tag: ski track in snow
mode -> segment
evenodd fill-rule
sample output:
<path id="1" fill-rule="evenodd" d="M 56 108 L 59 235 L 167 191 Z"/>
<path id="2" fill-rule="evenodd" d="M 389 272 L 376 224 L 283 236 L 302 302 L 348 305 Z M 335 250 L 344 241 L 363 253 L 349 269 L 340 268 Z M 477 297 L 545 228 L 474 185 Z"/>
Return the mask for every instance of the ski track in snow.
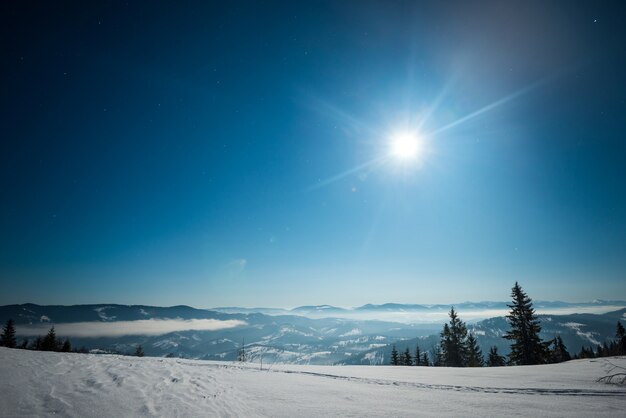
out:
<path id="1" fill-rule="evenodd" d="M 193 360 L 38 352 L 0 348 L 0 416 L 65 416 L 69 417 L 172 416 L 190 417 L 201 416 L 233 417 L 384 416 L 611 416 L 622 417 L 626 404 L 626 387 L 597 383 L 597 378 L 606 374 L 614 366 L 604 359 L 580 360 L 557 365 L 467 369 L 376 366 L 305 366 L 270 364 L 247 364 Z M 610 359 L 611 363 L 626 367 L 626 357 Z"/>

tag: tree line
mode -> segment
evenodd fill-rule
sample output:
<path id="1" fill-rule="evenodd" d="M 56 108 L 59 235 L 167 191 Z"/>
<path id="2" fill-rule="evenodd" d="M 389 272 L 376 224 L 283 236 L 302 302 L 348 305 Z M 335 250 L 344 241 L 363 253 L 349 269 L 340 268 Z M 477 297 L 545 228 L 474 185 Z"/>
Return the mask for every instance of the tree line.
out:
<path id="1" fill-rule="evenodd" d="M 3 328 L 3 332 L 0 336 L 0 345 L 9 348 L 16 348 L 43 351 L 88 353 L 88 349 L 83 346 L 77 349 L 73 349 L 69 338 L 62 339 L 57 336 L 53 325 L 45 336 L 37 336 L 30 344 L 28 339 L 24 339 L 19 346 L 17 343 L 15 325 L 13 319 L 8 319 Z M 133 354 L 135 356 L 144 357 L 144 352 L 141 345 L 137 345 Z"/>
<path id="2" fill-rule="evenodd" d="M 468 331 L 466 324 L 461 320 L 453 306 L 449 313 L 449 322 L 444 325 L 440 335 L 440 343 L 431 349 L 432 362 L 426 352 L 421 352 L 418 344 L 413 357 L 408 346 L 403 353 L 399 353 L 395 344 L 391 348 L 390 365 L 450 367 L 496 367 L 508 365 L 530 365 L 565 362 L 572 358 L 560 336 L 547 341 L 542 341 L 539 335 L 541 328 L 540 323 L 532 305 L 532 301 L 516 281 L 511 293 L 512 303 L 508 305 L 510 312 L 506 317 L 511 329 L 503 337 L 511 342 L 511 349 L 507 359 L 499 354 L 496 346 L 491 346 L 486 361 L 474 335 Z M 598 346 L 597 350 L 583 348 L 574 358 L 581 358 L 622 355 L 626 355 L 626 339 L 624 327 L 618 319 L 615 341 Z"/>
<path id="3" fill-rule="evenodd" d="M 54 326 L 53 325 L 45 336 L 39 336 L 29 343 L 28 339 L 24 339 L 21 344 L 17 344 L 15 327 L 13 319 L 8 319 L 3 329 L 2 335 L 0 337 L 0 346 L 11 348 L 15 348 L 28 349 L 42 351 L 72 352 L 72 347 L 69 339 L 61 339 L 57 337 Z"/>

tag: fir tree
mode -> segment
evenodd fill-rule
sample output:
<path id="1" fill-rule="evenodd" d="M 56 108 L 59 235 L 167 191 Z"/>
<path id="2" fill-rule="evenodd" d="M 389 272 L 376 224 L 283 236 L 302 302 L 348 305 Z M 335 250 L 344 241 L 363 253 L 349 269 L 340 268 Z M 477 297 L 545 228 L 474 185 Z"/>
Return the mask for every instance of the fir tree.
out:
<path id="1" fill-rule="evenodd" d="M 571 359 L 571 357 L 564 344 L 560 336 L 557 336 L 552 342 L 552 347 L 550 350 L 550 362 L 555 363 L 559 363 L 567 361 Z"/>
<path id="2" fill-rule="evenodd" d="M 413 361 L 411 356 L 409 348 L 407 347 L 401 357 L 401 364 L 404 365 L 409 366 L 413 365 Z"/>
<path id="3" fill-rule="evenodd" d="M 64 352 L 71 352 L 71 344 L 69 340 L 69 339 L 66 338 L 61 348 L 61 351 Z"/>
<path id="4" fill-rule="evenodd" d="M 0 338 L 0 345 L 10 348 L 14 348 L 17 346 L 15 334 L 15 330 L 14 323 L 12 319 L 8 319 L 3 329 L 3 332 Z"/>
<path id="5" fill-rule="evenodd" d="M 141 345 L 138 345 L 135 350 L 135 351 L 134 355 L 138 357 L 143 357 L 145 354 L 143 350 Z"/>
<path id="6" fill-rule="evenodd" d="M 505 358 L 502 356 L 498 354 L 498 350 L 496 346 L 492 346 L 490 349 L 487 363 L 488 367 L 500 367 L 505 365 Z"/>
<path id="7" fill-rule="evenodd" d="M 467 342 L 468 351 L 467 352 L 467 367 L 482 367 L 484 364 L 484 360 L 482 352 L 480 348 L 474 335 L 470 333 Z"/>
<path id="8" fill-rule="evenodd" d="M 430 361 L 428 355 L 429 354 L 425 351 L 424 350 L 421 362 L 421 365 L 426 367 L 430 366 Z"/>
<path id="9" fill-rule="evenodd" d="M 442 332 L 441 333 L 441 345 L 443 365 L 449 367 L 463 367 L 467 365 L 467 329 L 464 322 L 460 320 L 454 308 L 451 308 L 449 315 L 450 317 L 449 325 L 445 324 Z"/>
<path id="10" fill-rule="evenodd" d="M 589 348 L 587 348 L 583 346 L 581 349 L 581 351 L 577 354 L 576 358 L 581 359 L 589 358 L 593 358 L 596 356 L 595 355 L 591 347 Z"/>
<path id="11" fill-rule="evenodd" d="M 400 364 L 400 361 L 398 352 L 395 345 L 396 344 L 392 345 L 391 358 L 391 364 L 396 366 Z"/>
<path id="12" fill-rule="evenodd" d="M 422 364 L 422 357 L 420 349 L 419 344 L 417 344 L 416 347 L 414 359 L 415 359 L 415 363 L 414 361 L 415 366 L 421 366 Z"/>
<path id="13" fill-rule="evenodd" d="M 526 365 L 541 364 L 545 362 L 546 352 L 546 346 L 542 342 L 539 336 L 541 328 L 532 305 L 532 301 L 522 289 L 520 285 L 516 282 L 512 290 L 512 295 L 513 301 L 511 305 L 507 305 L 511 310 L 507 318 L 511 326 L 511 330 L 503 337 L 512 341 L 509 357 L 509 362 L 514 365 Z"/>
<path id="14" fill-rule="evenodd" d="M 49 331 L 47 335 L 45 336 L 41 342 L 41 346 L 40 349 L 44 351 L 57 351 L 58 347 L 58 343 L 54 326 L 52 326 Z"/>

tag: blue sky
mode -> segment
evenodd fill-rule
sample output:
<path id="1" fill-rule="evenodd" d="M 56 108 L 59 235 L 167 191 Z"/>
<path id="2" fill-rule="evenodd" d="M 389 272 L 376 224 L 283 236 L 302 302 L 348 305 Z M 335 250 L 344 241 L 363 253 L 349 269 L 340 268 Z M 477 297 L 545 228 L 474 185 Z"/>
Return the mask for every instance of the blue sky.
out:
<path id="1" fill-rule="evenodd" d="M 12 42 L 4 54 L 0 159 L 0 303 L 106 303 L 211 306 L 295 306 L 305 304 L 359 305 L 372 302 L 443 303 L 471 300 L 506 300 L 516 279 L 536 299 L 584 300 L 626 298 L 626 177 L 624 133 L 626 94 L 623 6 L 616 4 L 536 2 L 289 2 L 168 5 L 114 2 L 106 5 L 7 6 L 2 32 Z M 390 138 L 401 131 L 417 132 L 425 150 L 418 159 L 405 161 L 389 156 Z"/>

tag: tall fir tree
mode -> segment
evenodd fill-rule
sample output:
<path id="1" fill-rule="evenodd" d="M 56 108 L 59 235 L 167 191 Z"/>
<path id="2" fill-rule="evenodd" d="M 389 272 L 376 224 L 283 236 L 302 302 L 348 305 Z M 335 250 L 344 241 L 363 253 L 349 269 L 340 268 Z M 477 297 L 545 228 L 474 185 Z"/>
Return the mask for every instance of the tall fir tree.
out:
<path id="1" fill-rule="evenodd" d="M 0 345 L 10 348 L 14 348 L 17 346 L 16 337 L 16 333 L 14 325 L 14 321 L 12 319 L 8 319 L 3 329 L 3 332 L 0 338 Z"/>
<path id="2" fill-rule="evenodd" d="M 422 356 L 421 365 L 427 367 L 431 365 L 430 362 L 427 351 L 422 352 Z"/>
<path id="3" fill-rule="evenodd" d="M 467 355 L 467 367 L 482 367 L 484 364 L 484 360 L 483 356 L 482 351 L 478 345 L 477 339 L 475 337 L 472 333 L 470 333 L 467 340 L 467 348 L 468 346 Z"/>
<path id="4" fill-rule="evenodd" d="M 487 363 L 488 367 L 498 367 L 505 366 L 505 360 L 504 356 L 499 355 L 498 350 L 496 346 L 492 346 L 489 351 L 488 359 Z"/>
<path id="5" fill-rule="evenodd" d="M 391 365 L 395 365 L 396 366 L 400 364 L 400 361 L 398 352 L 395 345 L 396 344 L 392 345 L 391 357 L 390 360 Z"/>
<path id="6" fill-rule="evenodd" d="M 539 321 L 532 306 L 532 301 L 522 289 L 520 285 L 516 282 L 512 290 L 511 296 L 513 300 L 512 304 L 507 305 L 511 310 L 507 318 L 512 329 L 503 337 L 511 341 L 511 351 L 509 355 L 509 362 L 513 365 L 532 365 L 545 363 L 546 357 L 546 346 L 541 340 L 539 336 L 541 329 Z"/>
<path id="7" fill-rule="evenodd" d="M 449 313 L 450 321 L 444 325 L 443 331 L 441 333 L 441 345 L 443 365 L 449 367 L 465 367 L 467 363 L 468 346 L 467 345 L 467 329 L 465 323 L 459 319 L 458 315 L 452 307 Z"/>

